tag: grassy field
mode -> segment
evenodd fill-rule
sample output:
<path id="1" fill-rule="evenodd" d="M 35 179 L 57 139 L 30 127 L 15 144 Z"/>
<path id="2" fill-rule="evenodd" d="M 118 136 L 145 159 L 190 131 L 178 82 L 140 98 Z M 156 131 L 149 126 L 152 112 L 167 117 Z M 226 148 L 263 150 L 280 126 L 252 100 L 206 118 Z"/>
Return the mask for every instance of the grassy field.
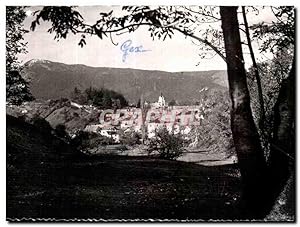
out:
<path id="1" fill-rule="evenodd" d="M 207 220 L 211 219 L 218 220 L 229 220 L 242 218 L 242 212 L 238 204 L 240 196 L 240 179 L 234 176 L 237 170 L 236 165 L 216 166 L 209 167 L 177 161 L 171 161 L 146 157 L 108 156 L 109 155 L 95 156 L 73 155 L 74 151 L 66 145 L 61 144 L 57 139 L 43 135 L 35 129 L 12 118 L 7 118 L 7 218 L 52 218 L 63 219 L 78 218 L 85 219 L 89 218 L 104 219 L 152 219 Z"/>

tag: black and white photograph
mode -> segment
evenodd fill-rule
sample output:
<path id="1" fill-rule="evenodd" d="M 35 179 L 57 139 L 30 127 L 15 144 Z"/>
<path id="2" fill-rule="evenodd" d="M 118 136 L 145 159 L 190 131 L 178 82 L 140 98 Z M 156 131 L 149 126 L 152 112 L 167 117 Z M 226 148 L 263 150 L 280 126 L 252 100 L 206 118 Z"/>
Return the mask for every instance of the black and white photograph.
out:
<path id="1" fill-rule="evenodd" d="M 296 222 L 296 7 L 289 5 L 240 5 L 171 5 L 138 5 L 112 5 L 108 4 L 78 5 L 44 5 L 42 0 L 36 5 L 5 4 L 5 53 L 6 93 L 5 109 L 6 113 L 6 222 L 185 222 L 189 223 L 250 222 Z"/>

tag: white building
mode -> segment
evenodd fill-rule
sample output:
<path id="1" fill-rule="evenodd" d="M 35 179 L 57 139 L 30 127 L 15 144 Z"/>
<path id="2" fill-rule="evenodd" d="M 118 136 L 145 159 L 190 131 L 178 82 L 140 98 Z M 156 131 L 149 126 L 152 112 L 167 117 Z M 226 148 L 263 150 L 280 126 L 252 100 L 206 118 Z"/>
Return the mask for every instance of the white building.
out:
<path id="1" fill-rule="evenodd" d="M 101 133 L 99 134 L 106 137 L 111 138 L 113 139 L 115 143 L 119 143 L 120 141 L 120 135 L 119 135 L 117 130 L 114 128 L 105 128 L 107 129 L 102 129 L 97 132 Z"/>
<path id="2" fill-rule="evenodd" d="M 85 131 L 97 133 L 101 135 L 106 137 L 111 138 L 113 139 L 115 143 L 119 143 L 120 141 L 120 137 L 118 133 L 118 130 L 114 127 L 110 126 L 106 126 L 106 127 L 101 124 L 96 124 L 92 125 L 87 125 L 84 130 Z"/>
<path id="3" fill-rule="evenodd" d="M 166 105 L 165 98 L 161 95 L 163 94 L 161 94 L 158 99 L 158 103 L 157 101 L 159 107 L 165 107 Z"/>
<path id="4" fill-rule="evenodd" d="M 166 102 L 164 97 L 161 92 L 161 95 L 159 97 L 157 102 L 153 103 L 153 107 L 157 108 L 166 107 L 166 105 L 167 107 Z"/>

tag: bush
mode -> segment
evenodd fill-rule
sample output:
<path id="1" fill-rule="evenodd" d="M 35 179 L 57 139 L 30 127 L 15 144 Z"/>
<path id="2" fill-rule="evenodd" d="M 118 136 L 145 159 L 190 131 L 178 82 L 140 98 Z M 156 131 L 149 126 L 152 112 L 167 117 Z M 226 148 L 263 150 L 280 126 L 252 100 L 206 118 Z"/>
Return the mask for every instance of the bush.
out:
<path id="1" fill-rule="evenodd" d="M 156 131 L 155 136 L 149 140 L 149 144 L 148 149 L 147 149 L 150 155 L 153 152 L 157 152 L 159 153 L 159 157 L 166 159 L 175 159 L 181 156 L 185 150 L 184 147 L 186 145 L 187 141 L 183 138 L 181 134 L 176 134 L 176 136 L 173 132 L 169 133 L 166 127 L 164 127 Z"/>
<path id="2" fill-rule="evenodd" d="M 132 131 L 128 132 L 125 132 L 120 135 L 120 143 L 124 145 L 128 145 L 131 146 L 139 144 L 141 144 L 141 139 L 142 137 L 140 133 Z"/>
<path id="3" fill-rule="evenodd" d="M 71 141 L 71 145 L 75 148 L 82 151 L 87 152 L 91 149 L 98 147 L 98 146 L 109 145 L 113 144 L 114 142 L 112 138 L 106 137 L 93 132 L 82 131 L 78 131 L 76 135 Z"/>
<path id="4" fill-rule="evenodd" d="M 172 99 L 174 100 L 172 100 L 167 104 L 170 106 L 176 106 L 177 103 L 176 100 Z"/>
<path id="5" fill-rule="evenodd" d="M 66 129 L 65 125 L 61 124 L 58 124 L 55 128 L 55 129 L 54 131 L 57 136 L 64 139 L 68 139 L 69 137 L 66 131 Z"/>
<path id="6" fill-rule="evenodd" d="M 32 118 L 32 124 L 41 132 L 45 134 L 47 133 L 51 133 L 52 132 L 52 128 L 49 123 L 48 121 L 43 118 L 39 116 L 36 116 Z"/>

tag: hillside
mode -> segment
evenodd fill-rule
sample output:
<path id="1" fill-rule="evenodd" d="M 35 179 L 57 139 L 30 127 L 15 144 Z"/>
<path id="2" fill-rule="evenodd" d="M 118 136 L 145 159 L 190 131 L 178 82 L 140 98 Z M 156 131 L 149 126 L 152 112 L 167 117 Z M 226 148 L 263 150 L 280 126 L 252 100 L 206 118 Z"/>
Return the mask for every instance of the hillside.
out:
<path id="1" fill-rule="evenodd" d="M 69 98 L 75 87 L 83 90 L 91 86 L 97 88 L 107 88 L 122 93 L 130 103 L 136 103 L 141 95 L 144 95 L 145 100 L 152 102 L 156 101 L 160 92 L 162 92 L 168 102 L 174 99 L 180 103 L 193 103 L 199 99 L 199 92 L 202 88 L 227 89 L 227 76 L 226 71 L 218 71 L 180 72 L 171 73 L 171 72 L 113 68 L 97 67 L 91 67 L 83 65 L 71 65 L 43 60 L 32 60 L 24 64 L 24 77 L 28 79 L 31 83 L 30 87 L 33 94 L 37 99 L 46 99 Z"/>
<path id="2" fill-rule="evenodd" d="M 26 102 L 19 106 L 11 105 L 6 107 L 6 113 L 15 117 L 26 116 L 26 120 L 30 121 L 37 116 L 41 117 L 50 123 L 51 127 L 55 128 L 59 124 L 63 124 L 66 128 L 68 132 L 72 134 L 79 130 L 83 130 L 88 124 L 95 124 L 99 122 L 98 118 L 100 111 L 99 109 L 90 108 L 89 110 L 83 109 L 78 108 L 71 105 L 69 100 L 65 100 L 56 100 L 44 101 L 36 102 L 38 101 Z"/>
<path id="3" fill-rule="evenodd" d="M 8 170 L 13 170 L 16 168 L 29 168 L 37 166 L 44 167 L 58 161 L 63 161 L 63 159 L 68 158 L 78 153 L 72 148 L 62 140 L 55 136 L 51 134 L 51 133 L 26 122 L 20 118 L 17 118 L 6 114 L 6 132 L 7 154 L 7 160 Z"/>
<path id="4" fill-rule="evenodd" d="M 41 134 L 36 127 L 11 116 L 7 116 L 7 220 L 14 221 L 21 218 L 23 222 L 31 218 L 50 218 L 67 219 L 71 218 L 120 219 L 170 219 L 191 220 L 226 219 L 241 218 L 241 213 L 238 203 L 240 196 L 240 178 L 229 176 L 236 170 L 236 166 L 232 165 L 215 167 L 207 167 L 195 164 L 144 157 L 104 156 L 66 155 L 76 153 L 66 144 L 60 143 L 50 134 Z"/>

